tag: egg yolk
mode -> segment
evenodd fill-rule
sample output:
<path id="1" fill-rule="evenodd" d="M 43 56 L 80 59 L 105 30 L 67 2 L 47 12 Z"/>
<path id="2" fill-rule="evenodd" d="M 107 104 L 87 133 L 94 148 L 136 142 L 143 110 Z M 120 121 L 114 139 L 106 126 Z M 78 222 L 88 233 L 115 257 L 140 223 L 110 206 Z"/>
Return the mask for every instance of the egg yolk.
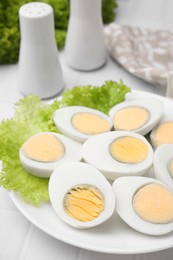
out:
<path id="1" fill-rule="evenodd" d="M 72 118 L 72 124 L 75 129 L 84 134 L 96 134 L 106 132 L 110 130 L 110 125 L 106 120 L 99 116 L 91 113 L 87 113 L 79 112 L 81 113 L 76 113 Z"/>
<path id="2" fill-rule="evenodd" d="M 171 162 L 168 163 L 168 170 L 172 178 L 173 176 L 173 159 L 169 161 Z"/>
<path id="3" fill-rule="evenodd" d="M 113 120 L 115 129 L 132 131 L 141 127 L 149 120 L 149 113 L 145 108 L 139 107 L 128 107 L 122 109 L 117 112 L 116 113 Z"/>
<path id="4" fill-rule="evenodd" d="M 138 190 L 134 196 L 133 201 L 133 207 L 135 211 L 138 215 L 139 216 L 146 221 L 154 223 L 168 223 L 172 221 L 173 221 L 173 193 L 164 187 L 158 184 L 152 183 L 151 183 L 144 186 Z"/>
<path id="5" fill-rule="evenodd" d="M 65 210 L 68 215 L 77 220 L 84 222 L 92 221 L 100 215 L 104 208 L 104 198 L 102 194 L 96 187 L 88 185 L 77 185 L 68 191 L 64 198 L 63 205 Z"/>
<path id="6" fill-rule="evenodd" d="M 55 161 L 61 158 L 64 154 L 64 146 L 60 140 L 55 136 L 51 134 L 39 134 L 41 135 L 37 135 L 33 136 L 24 143 L 22 147 L 22 150 L 25 156 L 33 160 L 39 161 L 42 162 L 48 162 Z"/>
<path id="7" fill-rule="evenodd" d="M 169 121 L 171 122 L 166 122 L 162 123 L 157 127 L 154 138 L 155 142 L 155 145 L 158 146 L 162 144 L 169 144 L 173 143 L 173 122 Z"/>
<path id="8" fill-rule="evenodd" d="M 125 137 L 121 137 L 113 141 L 110 145 L 110 152 L 113 158 L 123 163 L 130 163 L 134 164 L 135 163 L 139 163 L 143 161 L 147 157 L 148 153 L 148 148 L 146 144 L 142 141 L 140 139 L 133 137 L 127 136 Z"/>

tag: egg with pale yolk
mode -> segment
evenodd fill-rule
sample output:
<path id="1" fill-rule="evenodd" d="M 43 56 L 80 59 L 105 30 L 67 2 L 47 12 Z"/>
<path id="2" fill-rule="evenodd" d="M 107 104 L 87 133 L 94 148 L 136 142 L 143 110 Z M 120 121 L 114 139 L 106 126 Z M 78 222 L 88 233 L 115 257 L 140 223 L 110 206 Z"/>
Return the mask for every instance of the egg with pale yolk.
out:
<path id="1" fill-rule="evenodd" d="M 143 175 L 151 168 L 153 161 L 153 150 L 146 138 L 139 134 L 128 131 L 112 131 L 91 137 L 84 143 L 82 148 L 83 160 L 88 163 L 99 169 L 105 176 L 107 178 L 111 180 L 115 180 L 115 178 L 123 176 L 137 175 Z"/>
<path id="2" fill-rule="evenodd" d="M 173 192 L 165 185 L 161 182 L 155 179 L 146 177 L 140 177 L 133 176 L 129 177 L 122 177 L 115 180 L 113 184 L 113 188 L 116 198 L 116 210 L 122 220 L 131 227 L 136 230 L 142 233 L 150 235 L 163 235 L 173 231 Z"/>
<path id="3" fill-rule="evenodd" d="M 97 134 L 106 132 L 111 130 L 112 126 L 112 121 L 109 116 L 95 109 L 90 108 L 81 106 L 69 106 L 71 107 L 67 107 L 61 108 L 55 111 L 54 116 L 53 116 L 56 127 L 65 135 L 75 140 L 80 142 L 84 142 L 86 140 L 90 137 Z"/>
<path id="4" fill-rule="evenodd" d="M 52 132 L 41 132 L 30 137 L 22 146 L 19 151 L 20 161 L 25 170 L 33 175 L 40 177 L 46 178 L 50 177 L 50 176 L 53 171 L 59 164 L 64 163 L 71 161 L 79 161 L 82 159 L 82 155 L 81 150 L 82 146 L 80 143 L 60 134 Z"/>
<path id="5" fill-rule="evenodd" d="M 90 228 L 99 225 L 104 222 L 108 220 L 112 215 L 114 211 L 115 207 L 115 203 L 116 199 L 111 185 L 98 169 L 88 164 L 81 162 L 74 162 L 60 165 L 55 169 L 50 178 L 49 183 L 49 195 L 51 204 L 56 213 L 59 218 L 67 224 L 79 229 Z"/>
<path id="6" fill-rule="evenodd" d="M 140 134 L 145 135 L 153 129 L 159 121 L 161 119 L 162 115 L 163 106 L 161 101 L 153 98 L 140 98 L 136 99 L 127 100 L 124 102 L 120 103 L 115 106 L 109 111 L 109 115 L 111 118 L 113 122 L 114 128 L 115 130 L 119 130 L 132 131 Z"/>

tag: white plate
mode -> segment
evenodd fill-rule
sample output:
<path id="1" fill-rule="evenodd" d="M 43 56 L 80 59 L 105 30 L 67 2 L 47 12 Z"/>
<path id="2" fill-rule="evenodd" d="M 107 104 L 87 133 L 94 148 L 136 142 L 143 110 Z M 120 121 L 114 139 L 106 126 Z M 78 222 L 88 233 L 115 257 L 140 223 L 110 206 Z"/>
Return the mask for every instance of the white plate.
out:
<path id="1" fill-rule="evenodd" d="M 15 193 L 11 192 L 10 195 L 14 203 L 21 213 L 31 222 L 40 229 L 53 237 L 72 245 L 91 250 L 99 252 L 121 254 L 132 254 L 145 253 L 157 251 L 162 250 L 173 247 L 173 232 L 167 235 L 157 237 L 145 235 L 134 230 L 126 225 L 119 217 L 116 213 L 105 223 L 97 227 L 86 230 L 78 230 L 67 225 L 60 220 L 54 211 L 49 203 L 45 203 L 39 207 L 35 207 L 31 205 L 27 204 Z M 173 100 L 165 98 L 152 94 L 138 91 L 134 91 L 132 94 L 128 94 L 128 99 L 132 96 L 138 97 L 145 96 L 158 98 L 163 101 L 164 107 L 164 113 L 173 113 Z"/>

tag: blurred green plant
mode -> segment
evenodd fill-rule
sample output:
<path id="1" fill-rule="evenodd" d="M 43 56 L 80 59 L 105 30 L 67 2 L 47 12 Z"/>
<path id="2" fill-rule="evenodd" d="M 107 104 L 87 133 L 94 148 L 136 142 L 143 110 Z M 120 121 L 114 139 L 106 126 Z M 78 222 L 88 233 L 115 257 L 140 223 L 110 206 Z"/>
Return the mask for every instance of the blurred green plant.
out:
<path id="1" fill-rule="evenodd" d="M 29 2 L 33 2 L 33 0 L 0 0 L 0 64 L 7 64 L 16 63 L 18 59 L 20 40 L 20 35 L 18 15 L 18 11 L 21 6 Z M 65 42 L 69 16 L 69 0 L 40 0 L 40 2 L 44 2 L 49 4 L 53 7 L 54 11 L 55 23 L 55 36 L 59 50 L 63 48 Z M 102 15 L 104 24 L 112 22 L 115 18 L 115 10 L 117 6 L 116 0 L 102 0 Z"/>

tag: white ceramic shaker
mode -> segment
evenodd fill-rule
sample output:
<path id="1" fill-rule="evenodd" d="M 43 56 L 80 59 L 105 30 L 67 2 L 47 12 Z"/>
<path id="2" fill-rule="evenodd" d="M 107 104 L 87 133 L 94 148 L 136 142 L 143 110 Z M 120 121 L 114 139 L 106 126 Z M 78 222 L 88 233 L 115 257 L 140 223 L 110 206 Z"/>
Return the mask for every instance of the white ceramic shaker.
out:
<path id="1" fill-rule="evenodd" d="M 19 78 L 18 82 L 19 90 L 25 95 L 31 94 L 40 96 L 40 98 L 47 98 L 52 97 L 58 94 L 63 88 L 64 84 L 62 72 L 60 63 L 58 50 L 55 39 L 54 30 L 54 19 L 53 10 L 51 6 L 47 4 L 39 2 L 33 2 L 23 5 L 19 10 L 19 15 L 21 38 L 19 57 Z"/>
<path id="2" fill-rule="evenodd" d="M 96 69 L 100 67 L 105 64 L 107 56 L 103 33 L 103 25 L 101 8 L 102 6 L 102 0 L 70 0 L 70 15 L 65 46 L 65 58 L 68 65 L 73 68 L 79 70 L 87 71 Z"/>

